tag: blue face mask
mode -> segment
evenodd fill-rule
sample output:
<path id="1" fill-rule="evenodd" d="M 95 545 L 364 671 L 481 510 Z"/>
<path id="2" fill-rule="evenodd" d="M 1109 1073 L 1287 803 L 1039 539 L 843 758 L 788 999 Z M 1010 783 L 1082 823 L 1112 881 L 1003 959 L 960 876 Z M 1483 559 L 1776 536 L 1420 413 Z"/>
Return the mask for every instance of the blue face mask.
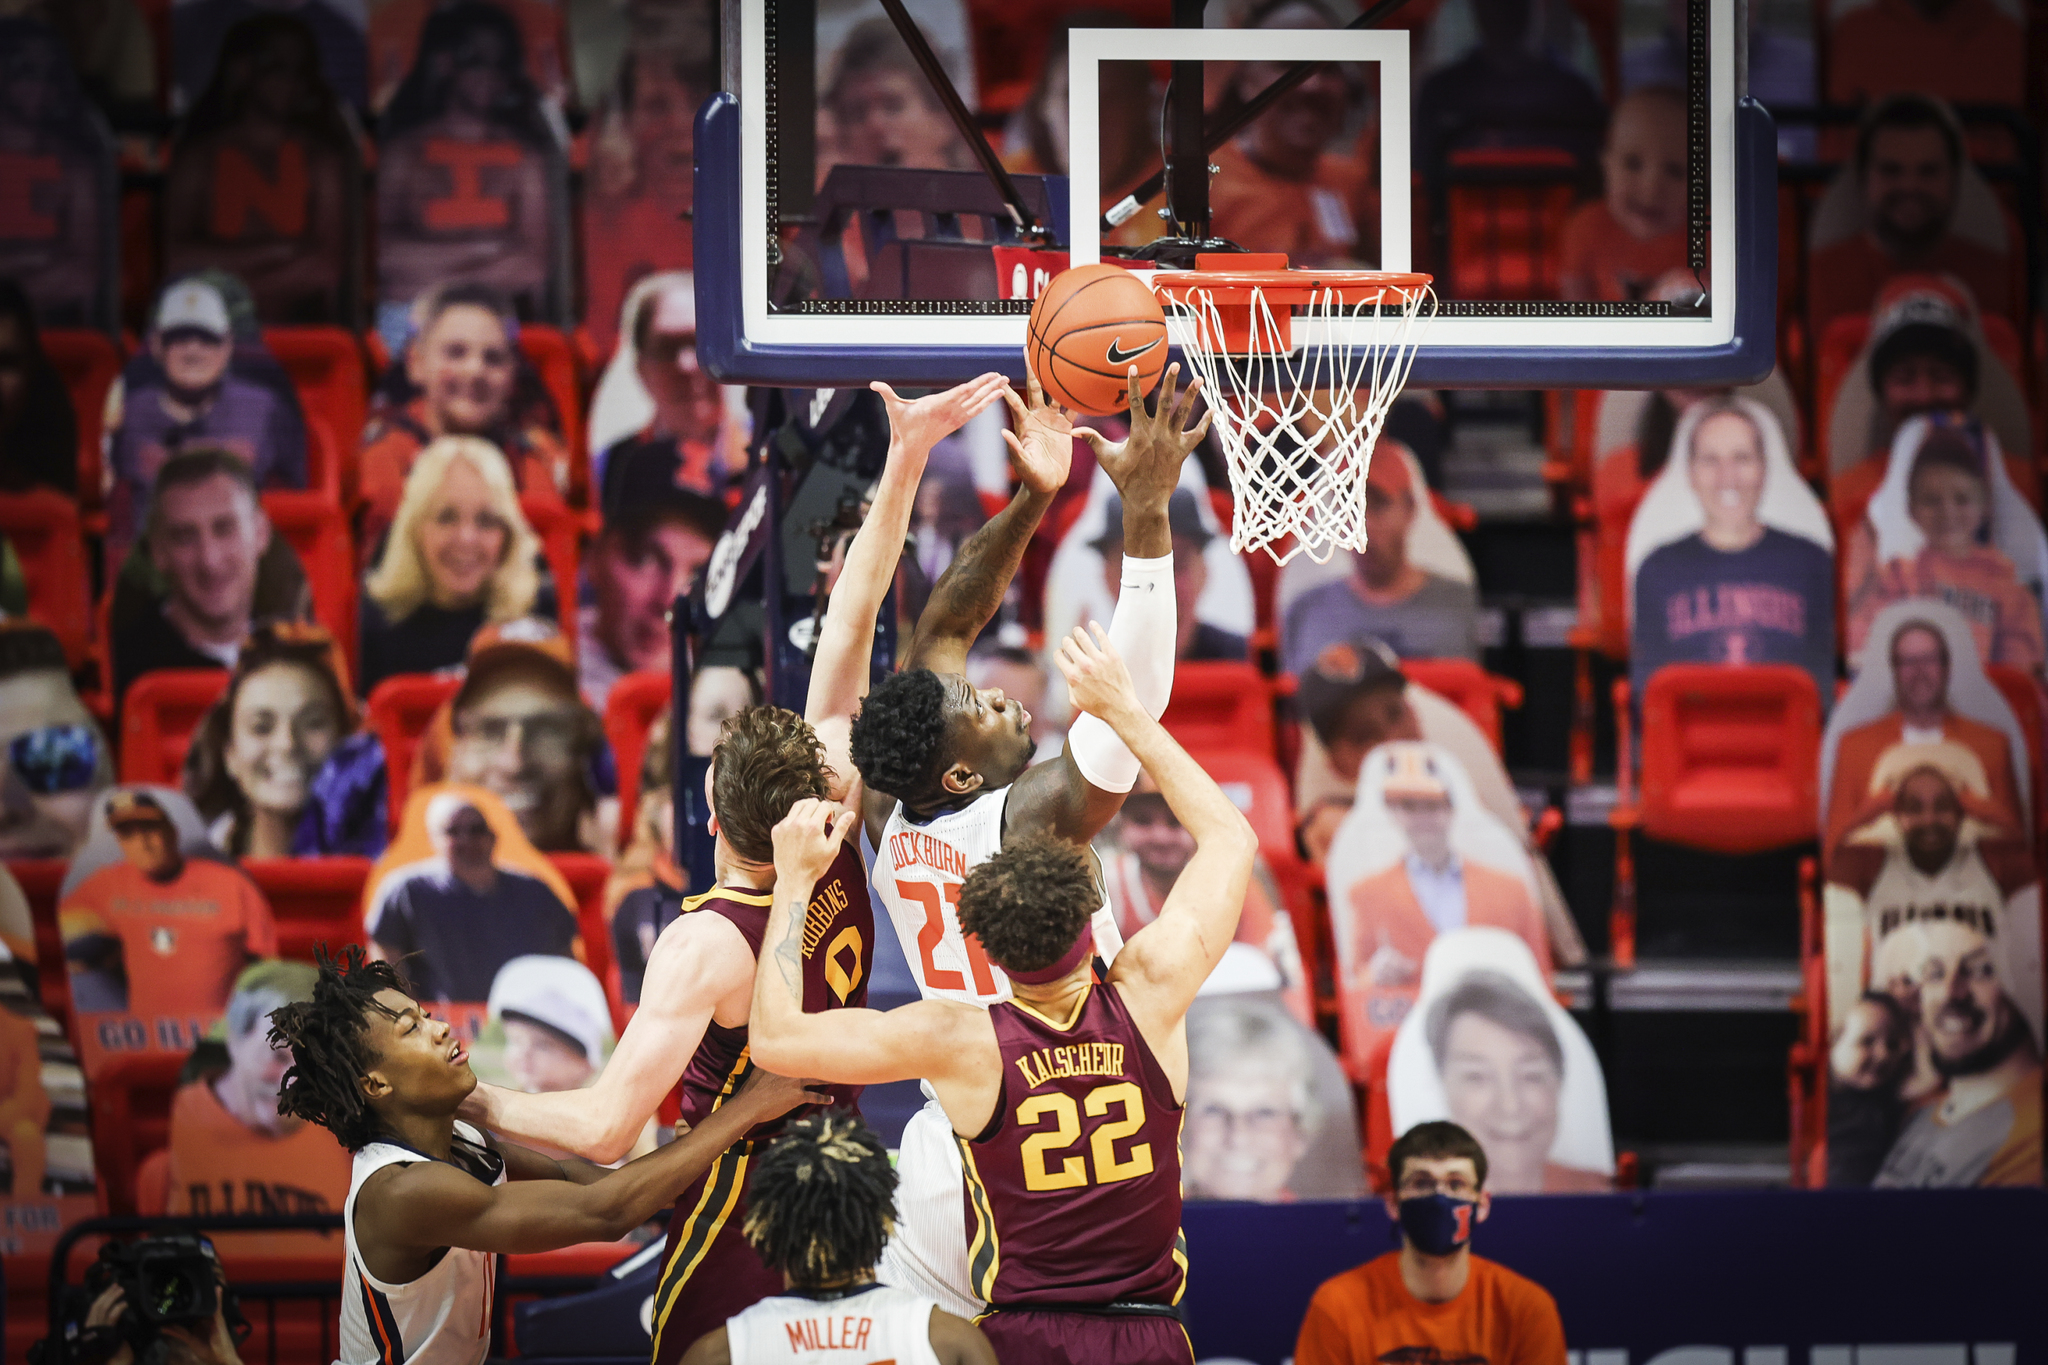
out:
<path id="1" fill-rule="evenodd" d="M 1399 1223 L 1408 1241 L 1421 1253 L 1434 1256 L 1447 1256 L 1469 1243 L 1477 1207 L 1476 1201 L 1461 1200 L 1439 1193 L 1403 1198 L 1399 1203 Z"/>

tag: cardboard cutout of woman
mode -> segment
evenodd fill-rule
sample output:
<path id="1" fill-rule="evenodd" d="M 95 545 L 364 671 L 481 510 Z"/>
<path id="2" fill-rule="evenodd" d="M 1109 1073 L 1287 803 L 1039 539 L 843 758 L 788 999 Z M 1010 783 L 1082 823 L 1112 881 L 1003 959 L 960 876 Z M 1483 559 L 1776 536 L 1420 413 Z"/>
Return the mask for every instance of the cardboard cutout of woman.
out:
<path id="1" fill-rule="evenodd" d="M 1188 1013 L 1189 1074 L 1183 1144 L 1186 1198 L 1281 1203 L 1307 1198 L 1357 1198 L 1365 1192 L 1365 1179 L 1351 1094 L 1338 1059 L 1322 1037 L 1296 1019 L 1272 991 L 1213 990 L 1206 986 Z"/>
<path id="2" fill-rule="evenodd" d="M 1937 598 L 1952 605 L 1968 620 L 1979 659 L 2039 674 L 2048 663 L 2041 594 L 2048 583 L 2048 537 L 2034 511 L 2011 483 L 1998 440 L 1983 423 L 1958 413 L 1915 417 L 1898 430 L 1882 483 L 1872 497 L 1863 524 L 1851 538 L 1844 577 L 1849 607 L 1848 649 L 1852 659 L 1863 651 L 1875 617 L 1889 604 L 1913 597 Z"/>
<path id="3" fill-rule="evenodd" d="M 1487 1189 L 1496 1194 L 1601 1191 L 1612 1187 L 1615 1162 L 1604 1081 L 1597 1056 L 1580 1027 L 1549 993 L 1546 975 L 1521 939 L 1498 929 L 1470 928 L 1441 935 L 1428 947 L 1417 1004 L 1395 1034 L 1386 1075 L 1393 1131 L 1404 1132 L 1424 1121 L 1449 1119 L 1473 1133 L 1488 1155 Z"/>
<path id="4" fill-rule="evenodd" d="M 1445 749 L 1428 743 L 1401 741 L 1381 745 L 1368 754 L 1361 767 L 1357 798 L 1336 834 L 1326 863 L 1333 932 L 1337 945 L 1343 1030 L 1348 1055 L 1364 1056 L 1408 1015 L 1415 1001 L 1424 955 L 1437 934 L 1473 926 L 1501 928 L 1522 938 L 1548 978 L 1552 963 L 1530 857 L 1513 834 L 1479 804 L 1467 773 Z"/>
<path id="5" fill-rule="evenodd" d="M 1780 427 L 1767 409 L 1746 399 L 1721 397 L 1693 406 L 1678 426 L 1671 455 L 1632 518 L 1626 557 L 1630 580 L 1632 685 L 1639 700 L 1656 670 L 1669 663 L 1798 664 L 1812 675 L 1824 708 L 1834 693 L 1834 607 L 1833 538 L 1825 511 L 1795 470 Z"/>

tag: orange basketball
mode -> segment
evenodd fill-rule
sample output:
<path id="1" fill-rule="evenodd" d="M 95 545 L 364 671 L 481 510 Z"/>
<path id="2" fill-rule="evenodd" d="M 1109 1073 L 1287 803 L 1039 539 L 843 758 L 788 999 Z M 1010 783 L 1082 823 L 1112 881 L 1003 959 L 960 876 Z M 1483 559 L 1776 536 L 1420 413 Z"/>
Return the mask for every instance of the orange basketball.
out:
<path id="1" fill-rule="evenodd" d="M 1128 367 L 1138 366 L 1141 394 L 1152 391 L 1169 360 L 1165 315 L 1155 296 L 1137 275 L 1116 265 L 1099 263 L 1072 268 L 1055 277 L 1036 301 L 1030 315 L 1026 350 L 1029 365 L 1049 400 L 1090 415 L 1120 412 L 1129 407 Z"/>

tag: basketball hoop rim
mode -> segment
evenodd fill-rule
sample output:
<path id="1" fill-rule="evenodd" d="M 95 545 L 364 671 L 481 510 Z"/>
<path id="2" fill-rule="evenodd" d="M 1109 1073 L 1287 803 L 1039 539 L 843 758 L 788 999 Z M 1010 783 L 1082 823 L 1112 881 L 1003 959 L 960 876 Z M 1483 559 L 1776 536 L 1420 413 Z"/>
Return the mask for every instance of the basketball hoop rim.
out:
<path id="1" fill-rule="evenodd" d="M 1255 291 L 1271 298 L 1277 294 L 1314 295 L 1325 292 L 1336 292 L 1345 303 L 1353 302 L 1345 295 L 1396 292 L 1404 296 L 1428 289 L 1434 282 L 1429 273 L 1364 270 L 1268 269 L 1244 270 L 1206 270 L 1197 268 L 1140 272 L 1155 294 L 1197 288 L 1227 302 L 1232 294 L 1248 298 Z"/>

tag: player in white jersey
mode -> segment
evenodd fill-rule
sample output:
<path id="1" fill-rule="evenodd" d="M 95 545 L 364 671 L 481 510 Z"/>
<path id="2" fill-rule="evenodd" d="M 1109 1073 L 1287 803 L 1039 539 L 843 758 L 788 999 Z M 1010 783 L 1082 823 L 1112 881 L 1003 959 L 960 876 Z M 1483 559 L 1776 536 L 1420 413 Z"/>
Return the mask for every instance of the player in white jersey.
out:
<path id="1" fill-rule="evenodd" d="M 407 994 L 394 968 L 350 946 L 338 963 L 323 954 L 313 1000 L 284 1006 L 272 1015 L 271 1043 L 291 1050 L 293 1062 L 280 1087 L 279 1113 L 319 1123 L 356 1154 L 345 1211 L 345 1272 L 340 1329 L 340 1365 L 478 1365 L 488 1354 L 494 1257 L 619 1238 L 674 1199 L 751 1125 L 825 1097 L 762 1070 L 690 1134 L 614 1172 L 578 1159 L 557 1160 L 511 1144 L 496 1144 L 453 1116 L 476 1083 L 463 1042 Z"/>
<path id="2" fill-rule="evenodd" d="M 791 1123 L 755 1163 L 748 1188 L 744 1235 L 764 1265 L 783 1274 L 787 1292 L 755 1303 L 694 1343 L 679 1365 L 868 1365 L 880 1361 L 903 1365 L 997 1365 L 993 1349 L 977 1327 L 920 1296 L 876 1283 L 874 1266 L 890 1233 L 895 1176 L 880 1138 L 855 1115 L 829 1112 Z"/>
<path id="3" fill-rule="evenodd" d="M 850 549 L 824 619 L 807 708 L 833 767 L 851 762 L 863 781 L 857 798 L 873 860 L 871 876 L 923 995 L 987 1006 L 1008 997 L 1008 983 L 959 927 L 956 898 L 967 873 L 1017 834 L 1050 833 L 1086 845 L 1116 815 L 1140 767 L 1106 724 L 1085 714 L 1075 722 L 1060 758 L 1033 767 L 1028 712 L 999 689 L 976 689 L 963 674 L 969 648 L 1000 606 L 1036 528 L 1068 475 L 1074 438 L 1086 439 L 1122 498 L 1124 539 L 1120 593 L 1109 631 L 1153 717 L 1164 711 L 1171 689 L 1178 626 L 1168 508 L 1182 464 L 1208 428 L 1208 414 L 1190 426 L 1199 381 L 1180 391 L 1173 366 L 1148 409 L 1132 369 L 1130 436 L 1112 443 L 1046 402 L 1034 377 L 1027 402 L 1005 389 L 1016 431 L 1006 433 L 1020 485 L 1010 504 L 964 544 L 938 582 L 896 672 L 867 696 L 872 625 L 894 575 L 914 501 L 895 492 L 921 475 L 923 462 L 899 459 L 919 409 L 878 386 L 889 403 L 893 441 L 881 491 Z M 906 1126 L 901 1147 L 897 1231 L 882 1265 L 882 1280 L 931 1295 L 955 1313 L 978 1311 L 968 1283 L 960 1157 L 945 1115 L 930 1101 Z M 1121 945 L 1106 894 L 1095 920 L 1097 956 L 1110 961 Z"/>

